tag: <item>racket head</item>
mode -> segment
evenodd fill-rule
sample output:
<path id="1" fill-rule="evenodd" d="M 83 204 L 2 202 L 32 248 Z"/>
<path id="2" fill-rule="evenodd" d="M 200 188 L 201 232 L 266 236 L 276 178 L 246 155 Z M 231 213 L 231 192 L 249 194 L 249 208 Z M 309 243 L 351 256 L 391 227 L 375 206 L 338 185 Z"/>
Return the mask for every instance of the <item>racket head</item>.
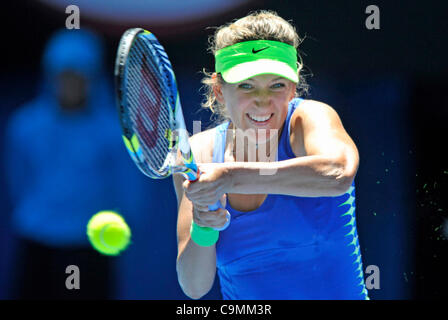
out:
<path id="1" fill-rule="evenodd" d="M 177 160 L 177 150 L 179 138 L 176 128 L 186 128 L 183 118 L 176 118 L 180 111 L 182 116 L 177 86 L 173 70 L 167 55 L 155 36 L 150 32 L 140 28 L 133 28 L 128 30 L 123 34 L 118 47 L 114 73 L 116 90 L 117 105 L 125 146 L 137 166 L 143 173 L 151 178 L 165 178 L 171 175 L 173 165 L 180 165 Z"/>

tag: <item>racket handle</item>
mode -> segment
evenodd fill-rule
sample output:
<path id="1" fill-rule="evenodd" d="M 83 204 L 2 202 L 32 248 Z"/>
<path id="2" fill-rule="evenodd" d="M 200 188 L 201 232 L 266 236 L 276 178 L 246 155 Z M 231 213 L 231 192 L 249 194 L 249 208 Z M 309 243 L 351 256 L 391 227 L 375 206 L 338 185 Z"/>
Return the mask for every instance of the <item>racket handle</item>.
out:
<path id="1" fill-rule="evenodd" d="M 228 211 L 226 215 L 227 217 L 227 221 L 225 225 L 223 227 L 219 228 L 213 228 L 214 230 L 221 231 L 225 230 L 228 226 L 229 226 L 231 217 Z M 209 210 L 211 211 L 215 211 L 222 207 L 219 201 L 217 203 L 211 206 L 209 206 Z"/>
<path id="2" fill-rule="evenodd" d="M 198 226 L 193 220 L 190 230 L 191 237 L 194 242 L 199 245 L 206 247 L 211 246 L 216 243 L 219 237 L 219 232 L 225 229 L 229 226 L 230 222 L 230 215 L 227 211 L 227 222 L 223 227 L 219 228 L 214 228 L 204 227 Z M 201 173 L 198 169 L 195 163 L 191 163 L 186 166 L 193 170 L 189 172 L 191 176 L 187 175 L 187 178 L 191 181 L 196 181 L 198 177 Z M 222 207 L 219 200 L 213 205 L 209 206 L 209 211 L 215 211 Z"/>

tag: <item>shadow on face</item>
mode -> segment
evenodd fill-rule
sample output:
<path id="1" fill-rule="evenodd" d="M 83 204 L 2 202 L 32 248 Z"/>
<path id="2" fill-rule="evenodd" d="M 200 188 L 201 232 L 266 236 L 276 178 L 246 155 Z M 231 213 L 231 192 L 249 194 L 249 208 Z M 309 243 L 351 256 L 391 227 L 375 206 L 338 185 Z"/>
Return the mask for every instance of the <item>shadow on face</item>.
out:
<path id="1" fill-rule="evenodd" d="M 60 73 L 57 79 L 57 89 L 58 87 L 57 95 L 58 101 L 60 106 L 62 110 L 67 111 L 79 111 L 85 109 L 87 100 L 87 87 L 88 83 L 84 76 L 80 74 L 73 71 L 65 71 Z"/>

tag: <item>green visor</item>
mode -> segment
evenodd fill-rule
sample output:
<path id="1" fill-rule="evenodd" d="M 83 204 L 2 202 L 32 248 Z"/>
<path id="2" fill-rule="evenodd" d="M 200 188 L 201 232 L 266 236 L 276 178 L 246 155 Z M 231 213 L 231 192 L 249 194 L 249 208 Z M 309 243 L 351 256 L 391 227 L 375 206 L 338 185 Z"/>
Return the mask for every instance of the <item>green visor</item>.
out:
<path id="1" fill-rule="evenodd" d="M 292 46 L 283 42 L 267 40 L 254 40 L 237 43 L 219 50 L 215 53 L 215 71 L 221 74 L 224 80 L 228 83 L 237 83 L 258 75 L 265 74 L 274 74 L 285 78 L 295 83 L 298 83 L 297 54 L 296 49 Z"/>

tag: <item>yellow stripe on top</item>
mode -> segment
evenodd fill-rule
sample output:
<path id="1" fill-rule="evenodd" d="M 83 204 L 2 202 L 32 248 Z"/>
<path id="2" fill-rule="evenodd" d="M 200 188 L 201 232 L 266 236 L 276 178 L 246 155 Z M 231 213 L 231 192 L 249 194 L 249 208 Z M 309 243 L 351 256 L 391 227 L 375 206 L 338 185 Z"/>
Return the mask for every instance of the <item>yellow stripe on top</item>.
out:
<path id="1" fill-rule="evenodd" d="M 134 133 L 131 139 L 131 142 L 133 147 L 136 153 L 140 149 L 140 145 L 137 137 Z"/>
<path id="2" fill-rule="evenodd" d="M 122 135 L 123 140 L 125 145 L 128 150 L 128 151 L 133 152 L 135 151 L 133 150 L 131 142 L 128 140 L 126 136 Z"/>

